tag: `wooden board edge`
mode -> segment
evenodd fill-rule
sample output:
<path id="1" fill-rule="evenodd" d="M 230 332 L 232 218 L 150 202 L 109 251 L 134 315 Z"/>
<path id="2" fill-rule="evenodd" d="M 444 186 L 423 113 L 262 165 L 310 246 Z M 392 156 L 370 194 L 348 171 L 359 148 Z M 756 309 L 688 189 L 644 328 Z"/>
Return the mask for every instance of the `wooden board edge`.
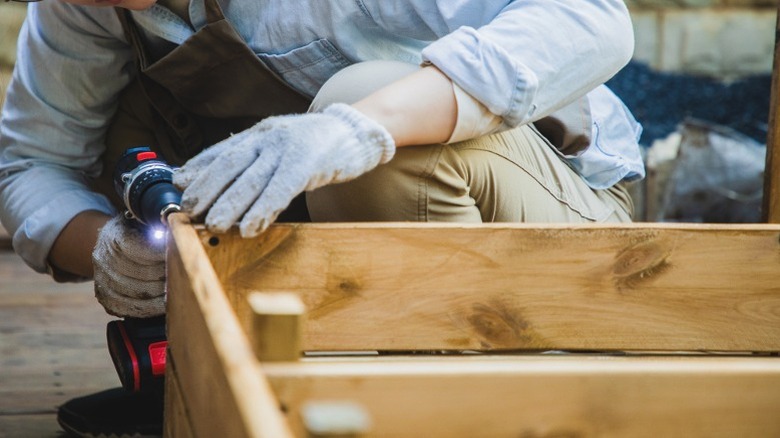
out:
<path id="1" fill-rule="evenodd" d="M 340 227 L 316 225 L 280 225 L 259 240 L 223 236 L 219 247 L 206 248 L 230 295 L 241 298 L 254 291 L 292 291 L 301 295 L 308 308 L 303 350 L 559 350 L 606 350 L 780 352 L 778 284 L 780 277 L 780 225 L 758 224 L 742 227 L 726 226 L 639 228 L 595 228 L 464 227 L 453 233 L 451 227 L 355 226 L 343 223 Z M 244 306 L 242 299 L 232 299 L 237 310 Z"/>
<path id="2" fill-rule="evenodd" d="M 175 365 L 175 361 L 168 351 L 168 356 L 166 360 L 165 387 L 164 426 L 164 437 L 169 438 L 191 438 L 196 436 L 191 423 L 191 418 L 184 400 L 181 386 Z"/>
<path id="3" fill-rule="evenodd" d="M 769 126 L 767 138 L 766 161 L 764 176 L 763 212 L 765 221 L 769 223 L 780 223 L 780 143 L 780 107 L 780 62 L 780 4 L 778 4 L 778 13 L 775 38 L 775 47 L 770 97 L 769 118 L 768 122 Z"/>
<path id="4" fill-rule="evenodd" d="M 313 402 L 349 403 L 363 408 L 372 424 L 371 433 L 381 436 L 530 436 L 684 436 L 689 437 L 774 436 L 780 433 L 776 412 L 780 399 L 780 358 L 684 357 L 594 357 L 501 357 L 373 359 L 306 361 L 296 364 L 267 364 L 264 368 L 297 431 L 307 429 L 300 421 L 302 409 Z"/>
<path id="5" fill-rule="evenodd" d="M 659 231 L 734 232 L 738 233 L 767 231 L 772 232 L 780 232 L 780 224 L 754 223 L 731 224 L 727 223 L 662 222 L 600 223 L 512 223 L 506 222 L 484 223 L 428 222 L 292 222 L 288 223 L 273 223 L 258 239 L 275 232 L 285 234 L 290 230 L 319 230 L 360 229 L 377 230 L 433 229 L 453 230 L 464 229 L 504 230 L 509 229 L 552 231 L 560 230 L 573 231 L 587 230 L 628 231 L 634 230 L 638 232 L 647 231 Z M 214 234 L 208 231 L 203 224 L 192 224 L 193 229 L 205 240 L 211 237 L 257 241 L 257 239 L 245 239 L 241 237 L 237 227 L 233 227 L 224 234 Z M 274 241 L 279 239 L 270 239 Z"/>
<path id="6" fill-rule="evenodd" d="M 185 215 L 171 215 L 170 221 L 172 237 L 169 252 L 168 338 L 171 358 L 176 365 L 177 376 L 182 388 L 182 398 L 190 415 L 195 434 L 202 436 L 291 437 L 292 433 L 252 351 L 249 341 L 240 327 L 197 235 Z"/>

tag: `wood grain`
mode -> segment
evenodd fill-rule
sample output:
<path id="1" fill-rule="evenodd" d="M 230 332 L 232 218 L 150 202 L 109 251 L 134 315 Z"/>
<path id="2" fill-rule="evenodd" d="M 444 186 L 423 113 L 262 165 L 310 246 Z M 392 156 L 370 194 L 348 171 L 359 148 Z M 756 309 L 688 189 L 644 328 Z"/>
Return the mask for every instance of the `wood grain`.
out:
<path id="1" fill-rule="evenodd" d="M 286 413 L 291 429 L 284 432 L 304 437 L 303 406 L 351 403 L 368 410 L 372 427 L 367 435 L 396 436 L 577 436 L 772 436 L 780 433 L 775 413 L 780 401 L 780 359 L 775 357 L 680 354 L 660 357 L 565 354 L 560 356 L 537 354 L 500 356 L 500 350 L 511 348 L 530 350 L 567 346 L 575 349 L 688 350 L 774 351 L 778 346 L 780 307 L 780 227 L 775 225 L 718 226 L 670 225 L 588 226 L 480 226 L 408 224 L 277 224 L 257 239 L 243 239 L 232 233 L 216 236 L 174 221 L 174 248 L 170 255 L 169 338 L 177 370 L 183 400 L 197 435 L 216 433 L 215 425 L 203 424 L 203 413 L 217 405 L 247 410 L 243 413 L 211 412 L 233 425 L 235 436 L 250 436 L 250 419 Z M 238 314 L 248 330 L 252 312 L 245 299 L 257 290 L 267 292 L 290 291 L 299 295 L 308 308 L 304 342 L 312 350 L 491 350 L 491 355 L 332 358 L 258 364 L 250 352 L 250 343 L 239 327 Z"/>
<path id="2" fill-rule="evenodd" d="M 50 277 L 33 272 L 17 255 L 7 250 L 0 250 L 0 437 L 58 437 L 62 432 L 56 421 L 57 408 L 69 399 L 119 386 L 120 382 L 111 362 L 106 343 L 105 332 L 107 322 L 114 318 L 106 314 L 94 297 L 92 283 L 57 284 Z"/>
<path id="3" fill-rule="evenodd" d="M 518 357 L 481 357 L 342 360 L 309 360 L 296 364 L 268 364 L 264 369 L 280 400 L 285 406 L 298 436 L 304 436 L 304 427 L 299 420 L 301 406 L 308 402 L 325 400 L 357 403 L 369 413 L 372 427 L 368 436 L 525 437 L 765 437 L 780 435 L 777 408 L 780 404 L 780 358 L 672 357 L 538 356 Z"/>
<path id="4" fill-rule="evenodd" d="M 182 399 L 193 430 L 198 436 L 260 437 L 279 438 L 291 436 L 289 428 L 252 352 L 248 339 L 238 324 L 200 242 L 185 216 L 178 214 L 169 217 L 173 239 L 169 246 L 168 269 L 168 335 L 170 356 L 174 363 L 178 382 L 182 388 Z M 166 422 L 177 422 L 181 419 L 166 418 Z M 175 400 L 166 400 L 167 404 L 177 405 Z M 168 411 L 175 415 L 176 411 Z"/>
<path id="5" fill-rule="evenodd" d="M 178 373 L 174 359 L 168 354 L 166 363 L 165 386 L 165 400 L 164 413 L 165 417 L 164 426 L 164 434 L 166 437 L 187 438 L 192 438 L 197 436 L 191 423 L 193 419 L 189 412 L 187 405 L 184 398 L 184 390 L 179 382 Z"/>
<path id="6" fill-rule="evenodd" d="M 0 438 L 32 437 L 41 438 L 61 438 L 60 428 L 56 420 L 55 416 L 48 412 L 47 413 L 16 415 L 4 415 L 0 416 Z"/>
<path id="7" fill-rule="evenodd" d="M 387 224 L 279 224 L 256 239 L 241 239 L 236 233 L 214 236 L 201 229 L 199 237 L 245 328 L 251 317 L 245 298 L 252 291 L 291 291 L 300 295 L 308 310 L 304 341 L 304 350 L 520 349 L 611 350 L 780 351 L 780 225 L 631 224 L 618 226 Z"/>

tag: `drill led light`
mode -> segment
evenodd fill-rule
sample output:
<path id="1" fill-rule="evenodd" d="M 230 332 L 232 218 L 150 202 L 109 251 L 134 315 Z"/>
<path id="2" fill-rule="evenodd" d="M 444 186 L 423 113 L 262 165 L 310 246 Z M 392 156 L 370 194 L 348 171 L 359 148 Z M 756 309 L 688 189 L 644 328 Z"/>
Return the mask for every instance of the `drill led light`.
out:
<path id="1" fill-rule="evenodd" d="M 152 235 L 154 239 L 159 240 L 163 239 L 165 236 L 165 231 L 161 229 L 154 229 Z"/>
<path id="2" fill-rule="evenodd" d="M 159 226 L 157 227 L 147 228 L 145 232 L 147 238 L 150 245 L 157 246 L 162 245 L 166 242 L 167 230 L 163 227 Z"/>

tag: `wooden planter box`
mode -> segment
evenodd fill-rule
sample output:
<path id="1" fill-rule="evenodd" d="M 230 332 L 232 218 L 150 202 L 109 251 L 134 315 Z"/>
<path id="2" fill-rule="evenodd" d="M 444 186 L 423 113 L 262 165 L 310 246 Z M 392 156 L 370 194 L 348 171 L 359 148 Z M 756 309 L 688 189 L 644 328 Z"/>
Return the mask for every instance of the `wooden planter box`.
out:
<path id="1" fill-rule="evenodd" d="M 558 437 L 647 436 L 780 436 L 780 225 L 703 225 L 637 224 L 624 226 L 387 224 L 278 224 L 256 239 L 241 239 L 237 234 L 213 235 L 174 215 L 169 256 L 168 326 L 170 346 L 166 379 L 166 436 L 234 437 L 339 436 L 464 436 Z"/>
<path id="2" fill-rule="evenodd" d="M 169 272 L 165 431 L 167 436 L 234 437 L 348 436 L 479 437 L 765 437 L 780 436 L 780 109 L 780 44 L 776 44 L 768 135 L 763 211 L 768 224 L 736 225 L 651 224 L 574 226 L 568 225 L 326 224 L 275 225 L 257 239 L 242 239 L 236 234 L 214 235 L 190 225 L 182 215 L 172 216 Z"/>

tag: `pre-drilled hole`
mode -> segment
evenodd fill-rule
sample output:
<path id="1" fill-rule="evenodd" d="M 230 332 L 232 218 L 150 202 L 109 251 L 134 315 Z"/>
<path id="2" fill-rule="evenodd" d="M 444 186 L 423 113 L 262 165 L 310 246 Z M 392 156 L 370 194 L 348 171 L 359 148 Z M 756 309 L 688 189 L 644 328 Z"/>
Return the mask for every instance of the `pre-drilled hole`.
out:
<path id="1" fill-rule="evenodd" d="M 208 243 L 209 245 L 213 247 L 217 246 L 220 242 L 220 240 L 217 236 L 213 236 L 209 238 Z"/>

